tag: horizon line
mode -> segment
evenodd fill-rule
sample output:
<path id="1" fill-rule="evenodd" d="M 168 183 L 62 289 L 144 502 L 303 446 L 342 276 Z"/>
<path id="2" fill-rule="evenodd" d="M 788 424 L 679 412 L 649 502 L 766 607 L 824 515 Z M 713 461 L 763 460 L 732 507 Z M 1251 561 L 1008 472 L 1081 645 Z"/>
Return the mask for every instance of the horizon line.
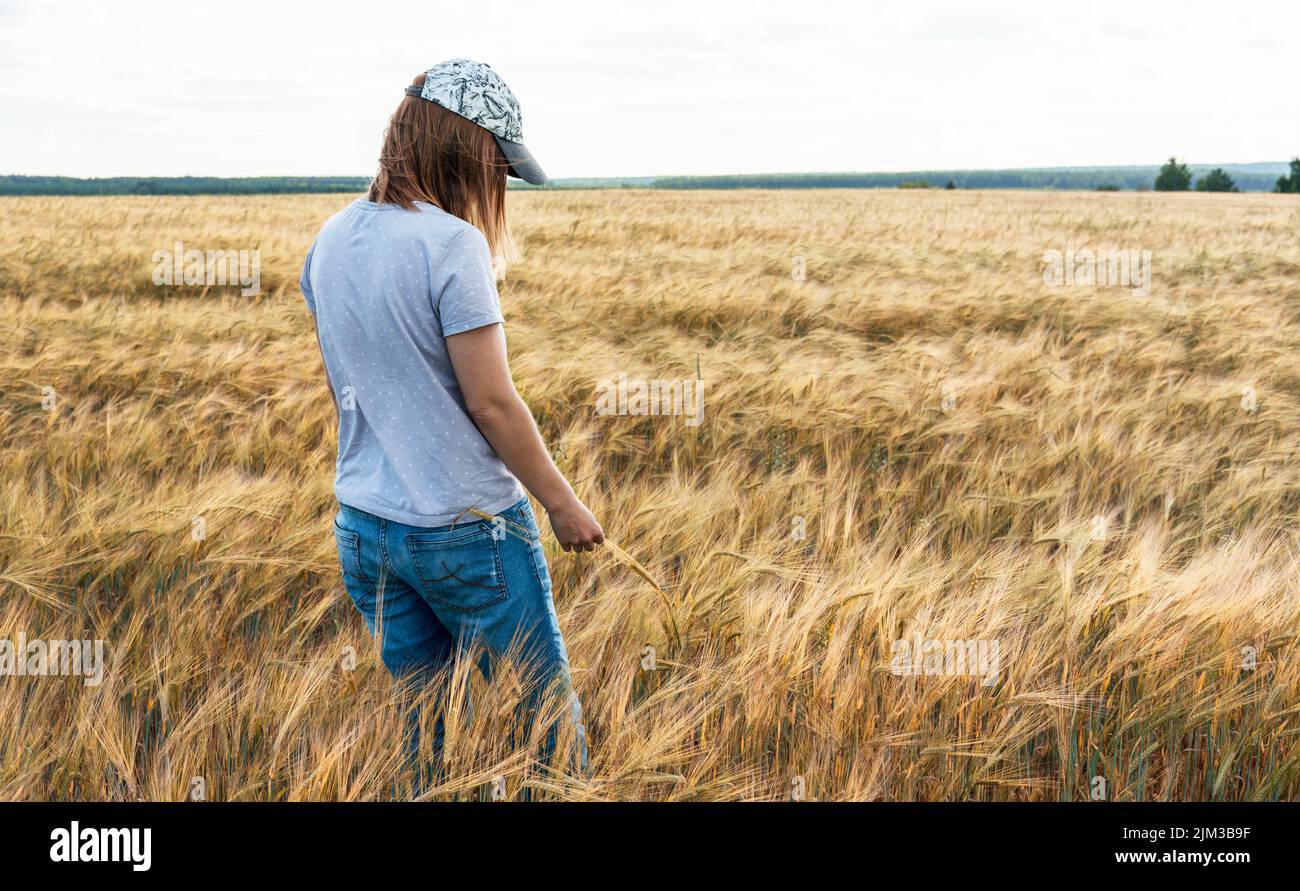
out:
<path id="1" fill-rule="evenodd" d="M 714 173 L 679 173 L 592 175 L 571 175 L 552 177 L 549 181 L 576 180 L 607 180 L 768 176 L 809 176 L 894 175 L 929 173 L 991 173 L 1009 171 L 1068 171 L 1139 170 L 1161 167 L 1168 160 L 1141 164 L 1089 164 L 1041 166 L 967 167 L 935 167 L 894 170 L 842 170 L 774 171 Z M 373 179 L 373 174 L 324 174 L 278 173 L 232 175 L 191 173 L 179 174 L 121 174 L 84 176 L 56 173 L 2 173 L 1 178 L 56 178 L 78 180 L 150 179 L 218 179 L 231 180 L 296 178 L 307 179 Z M 1203 162 L 1180 160 L 1189 167 L 1244 167 L 1270 165 L 1287 166 L 1290 162 L 1286 160 Z"/>

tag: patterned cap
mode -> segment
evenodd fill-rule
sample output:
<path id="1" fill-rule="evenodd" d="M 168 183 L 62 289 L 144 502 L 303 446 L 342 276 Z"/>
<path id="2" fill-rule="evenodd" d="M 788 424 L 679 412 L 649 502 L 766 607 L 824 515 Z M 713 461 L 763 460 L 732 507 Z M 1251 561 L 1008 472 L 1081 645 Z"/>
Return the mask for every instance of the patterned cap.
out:
<path id="1" fill-rule="evenodd" d="M 423 86 L 408 86 L 405 93 L 432 102 L 486 129 L 493 134 L 509 165 L 509 174 L 533 184 L 544 185 L 547 177 L 523 143 L 521 110 L 517 99 L 497 73 L 486 64 L 459 58 L 439 63 L 426 72 Z"/>

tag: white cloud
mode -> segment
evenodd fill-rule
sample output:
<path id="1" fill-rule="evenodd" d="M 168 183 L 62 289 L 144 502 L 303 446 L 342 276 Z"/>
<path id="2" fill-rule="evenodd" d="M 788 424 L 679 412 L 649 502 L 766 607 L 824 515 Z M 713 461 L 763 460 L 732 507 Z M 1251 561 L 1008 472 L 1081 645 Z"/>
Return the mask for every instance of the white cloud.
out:
<path id="1" fill-rule="evenodd" d="M 1173 153 L 1197 162 L 1280 160 L 1300 153 L 1292 47 L 1278 35 L 1298 33 L 1300 7 L 1290 3 L 1146 2 L 946 2 L 753 2 L 731 5 L 662 0 L 635 8 L 594 0 L 553 4 L 499 0 L 467 4 L 383 1 L 286 4 L 265 2 L 0 2 L 0 172 L 88 175 L 369 174 L 385 122 L 410 77 L 442 58 L 465 56 L 493 63 L 523 101 L 526 140 L 551 176 L 1154 163 Z"/>

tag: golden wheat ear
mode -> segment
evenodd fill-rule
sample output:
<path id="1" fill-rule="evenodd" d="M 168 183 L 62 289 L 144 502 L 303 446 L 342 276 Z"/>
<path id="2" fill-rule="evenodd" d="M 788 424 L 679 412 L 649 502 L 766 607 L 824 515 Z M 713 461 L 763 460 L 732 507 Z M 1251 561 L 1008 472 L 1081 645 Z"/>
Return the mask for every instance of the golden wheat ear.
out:
<path id="1" fill-rule="evenodd" d="M 603 546 L 621 562 L 630 568 L 662 594 L 666 593 L 662 587 L 641 563 L 607 537 L 603 542 Z"/>

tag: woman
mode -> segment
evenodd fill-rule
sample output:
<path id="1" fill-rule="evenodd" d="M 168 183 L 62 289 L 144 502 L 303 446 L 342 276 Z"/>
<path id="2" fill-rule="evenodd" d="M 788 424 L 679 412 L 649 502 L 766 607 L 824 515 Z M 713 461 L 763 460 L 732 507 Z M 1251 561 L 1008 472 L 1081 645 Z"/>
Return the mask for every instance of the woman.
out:
<path id="1" fill-rule="evenodd" d="M 552 461 L 527 406 L 515 392 L 509 369 L 492 259 L 513 255 L 505 213 L 506 174 L 542 185 L 546 177 L 523 144 L 519 103 L 498 75 L 484 64 L 458 58 L 435 66 L 415 79 L 389 123 L 377 174 L 365 200 L 359 199 L 327 221 L 307 255 L 300 285 L 316 321 L 316 332 L 339 422 L 335 532 L 345 587 L 372 630 L 381 634 L 383 660 L 392 674 L 424 684 L 468 648 L 484 651 L 483 670 L 508 651 L 534 680 L 536 690 L 570 696 L 581 764 L 586 763 L 580 708 L 572 695 L 567 655 L 552 601 L 550 580 L 534 516 L 520 483 L 544 506 L 562 550 L 590 551 L 603 541 L 603 530 Z M 435 763 L 441 763 L 441 720 L 434 736 Z"/>

